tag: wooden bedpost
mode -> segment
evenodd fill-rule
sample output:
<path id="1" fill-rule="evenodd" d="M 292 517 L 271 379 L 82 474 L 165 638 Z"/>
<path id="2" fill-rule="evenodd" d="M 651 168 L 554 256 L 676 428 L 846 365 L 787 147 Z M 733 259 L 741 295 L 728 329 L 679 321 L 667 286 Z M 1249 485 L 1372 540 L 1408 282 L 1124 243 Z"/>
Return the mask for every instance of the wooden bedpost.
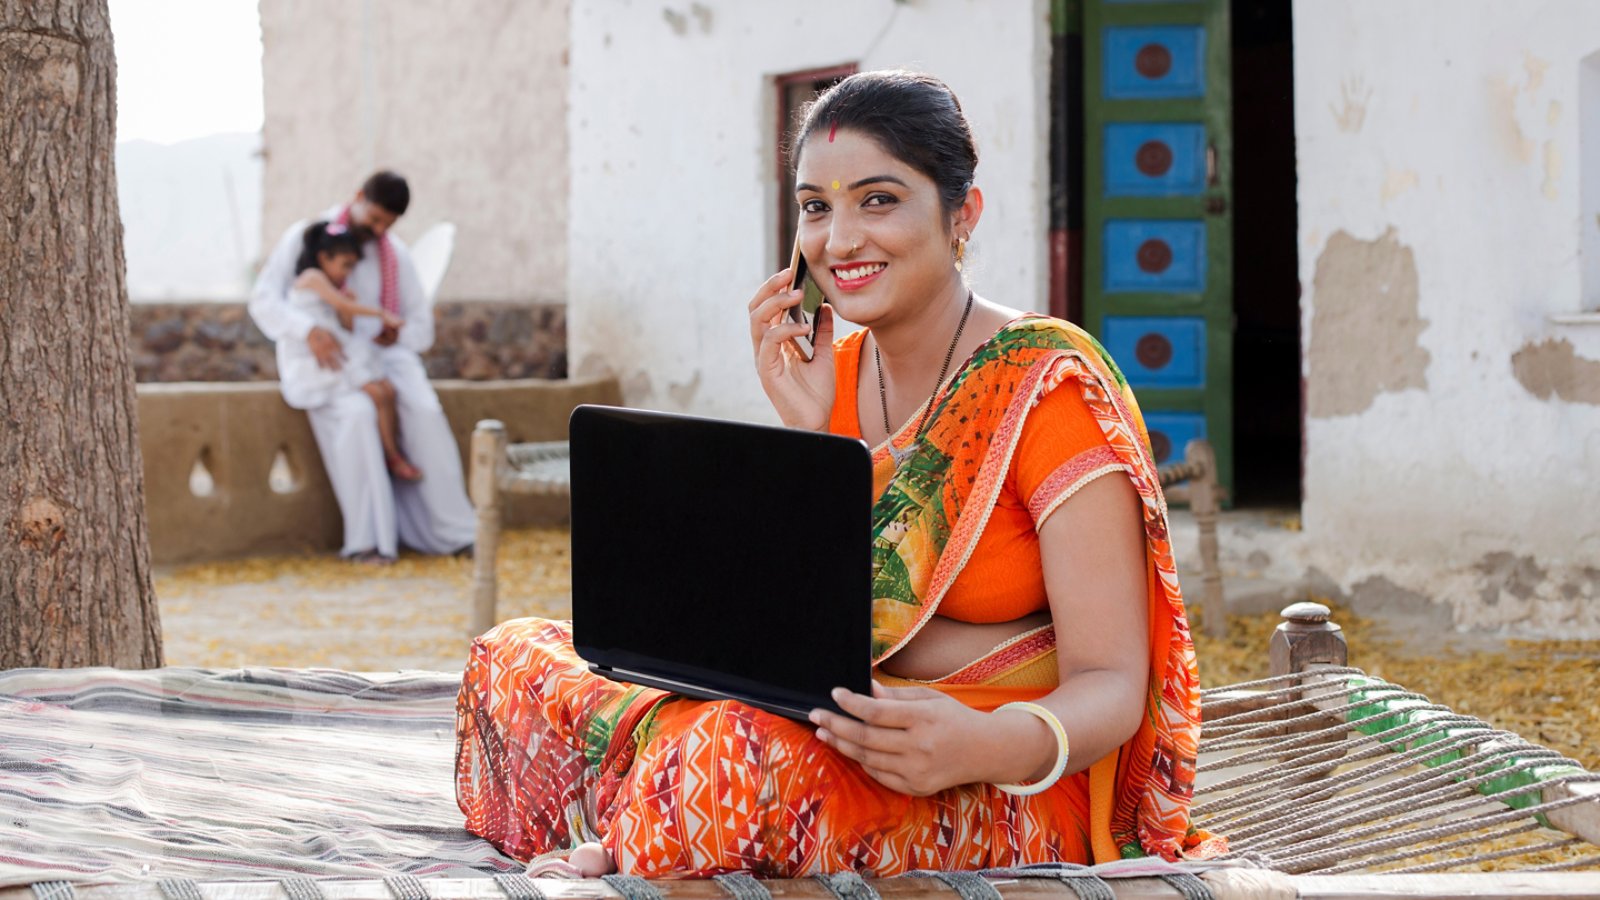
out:
<path id="1" fill-rule="evenodd" d="M 1302 673 L 1323 666 L 1343 667 L 1347 664 L 1348 652 L 1344 635 L 1340 626 L 1329 621 L 1330 611 L 1325 605 L 1313 602 L 1299 602 L 1282 609 L 1284 621 L 1278 625 L 1269 642 L 1270 671 L 1273 676 Z M 1295 763 L 1305 754 L 1341 744 L 1341 736 L 1333 736 L 1298 750 L 1281 761 Z M 1303 773 L 1293 782 L 1305 783 L 1322 777 L 1340 765 L 1344 752 L 1340 751 L 1338 758 L 1328 760 L 1325 767 Z M 1312 721 L 1295 726 L 1285 726 L 1282 733 L 1311 732 L 1324 728 L 1327 723 Z M 1328 706 L 1325 700 L 1309 699 L 1294 713 L 1300 716 Z M 1308 688 L 1320 682 L 1321 678 L 1312 676 L 1296 682 Z M 1295 699 L 1302 699 L 1305 694 L 1295 693 Z"/>
<path id="2" fill-rule="evenodd" d="M 1188 503 L 1197 527 L 1203 589 L 1204 614 L 1199 624 L 1206 634 L 1217 637 L 1226 636 L 1227 621 L 1220 563 L 1217 531 L 1221 492 L 1217 479 L 1215 453 L 1208 441 L 1195 439 L 1186 443 L 1184 460 L 1158 466 L 1159 483 L 1169 490 L 1169 500 Z"/>
<path id="3" fill-rule="evenodd" d="M 1219 506 L 1215 453 L 1208 441 L 1195 440 L 1189 442 L 1185 450 L 1185 458 L 1190 467 L 1203 473 L 1198 477 L 1192 478 L 1188 486 L 1188 500 L 1198 531 L 1200 556 L 1203 562 L 1203 591 L 1205 614 L 1201 623 L 1206 634 L 1215 637 L 1224 637 L 1227 631 L 1227 615 L 1224 602 L 1217 533 Z"/>
<path id="4" fill-rule="evenodd" d="M 1341 627 L 1329 621 L 1330 611 L 1326 606 L 1313 602 L 1297 602 L 1283 609 L 1281 613 L 1285 621 L 1279 624 L 1269 642 L 1270 671 L 1273 676 L 1302 672 L 1313 665 L 1346 666 L 1348 658 L 1347 643 Z"/>
<path id="5" fill-rule="evenodd" d="M 469 637 L 476 637 L 496 624 L 497 589 L 496 566 L 501 528 L 500 468 L 506 457 L 507 437 L 503 423 L 497 420 L 482 420 L 477 423 L 472 438 L 469 483 L 469 489 L 477 517 L 472 594 L 472 610 L 469 625 Z"/>

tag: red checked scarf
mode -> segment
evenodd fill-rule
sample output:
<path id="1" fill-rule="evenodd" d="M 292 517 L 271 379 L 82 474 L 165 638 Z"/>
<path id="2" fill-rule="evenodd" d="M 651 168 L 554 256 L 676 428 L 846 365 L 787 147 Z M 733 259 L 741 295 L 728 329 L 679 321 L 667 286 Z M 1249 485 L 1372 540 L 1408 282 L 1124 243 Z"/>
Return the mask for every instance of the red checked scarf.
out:
<path id="1" fill-rule="evenodd" d="M 386 233 L 374 237 L 378 247 L 381 275 L 380 306 L 384 311 L 398 316 L 400 312 L 400 304 L 397 261 L 390 241 Z M 350 227 L 351 205 L 347 204 L 341 211 L 336 220 L 337 224 Z"/>

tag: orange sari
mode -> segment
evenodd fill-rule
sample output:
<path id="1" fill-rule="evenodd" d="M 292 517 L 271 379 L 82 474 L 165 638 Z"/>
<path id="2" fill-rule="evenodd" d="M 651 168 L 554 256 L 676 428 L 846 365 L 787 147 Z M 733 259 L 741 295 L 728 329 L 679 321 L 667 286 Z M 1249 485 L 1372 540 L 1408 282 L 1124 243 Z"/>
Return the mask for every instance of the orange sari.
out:
<path id="1" fill-rule="evenodd" d="M 1217 848 L 1188 824 L 1199 728 L 1198 680 L 1166 529 L 1166 512 L 1138 407 L 1120 374 L 1092 338 L 1063 321 L 1024 316 L 984 343 L 941 393 L 924 436 L 898 472 L 884 447 L 875 456 L 873 662 L 878 663 L 905 645 L 935 612 L 975 550 L 1001 492 L 1029 414 L 1054 389 L 1079 391 L 1106 444 L 1036 490 L 1031 505 L 1052 508 L 1106 468 L 1127 473 L 1142 499 L 1148 551 L 1151 666 L 1146 714 L 1137 733 L 1117 752 L 1035 796 L 1019 798 L 982 783 L 957 786 L 925 798 L 891 792 L 819 740 L 809 726 L 728 701 L 706 702 L 612 682 L 590 673 L 573 651 L 566 623 L 529 619 L 504 623 L 475 641 L 458 702 L 457 796 L 469 829 L 522 859 L 591 839 L 602 840 L 624 873 L 703 876 L 741 870 L 781 878 L 854 869 L 889 876 L 917 869 L 968 870 L 1042 862 L 1103 862 L 1124 856 L 1208 854 Z M 1054 628 L 1047 626 L 1014 639 L 931 685 L 979 709 L 1043 695 L 1055 687 Z"/>

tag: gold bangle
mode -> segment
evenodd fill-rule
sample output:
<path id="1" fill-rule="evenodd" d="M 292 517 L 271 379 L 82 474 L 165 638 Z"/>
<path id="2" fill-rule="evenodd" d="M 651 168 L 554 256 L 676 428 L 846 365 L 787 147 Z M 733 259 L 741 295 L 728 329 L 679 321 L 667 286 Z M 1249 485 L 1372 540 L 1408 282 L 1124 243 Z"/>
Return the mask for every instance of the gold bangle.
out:
<path id="1" fill-rule="evenodd" d="M 1067 734 L 1058 717 L 1046 707 L 1032 702 L 1011 702 L 998 707 L 995 713 L 1013 709 L 1026 712 L 1042 720 L 1052 731 L 1057 741 L 1058 753 L 1054 766 L 1044 778 L 1030 784 L 994 784 L 997 789 L 1013 795 L 1026 796 L 1037 794 L 1053 786 L 1065 772 L 1069 758 L 1069 743 Z"/>

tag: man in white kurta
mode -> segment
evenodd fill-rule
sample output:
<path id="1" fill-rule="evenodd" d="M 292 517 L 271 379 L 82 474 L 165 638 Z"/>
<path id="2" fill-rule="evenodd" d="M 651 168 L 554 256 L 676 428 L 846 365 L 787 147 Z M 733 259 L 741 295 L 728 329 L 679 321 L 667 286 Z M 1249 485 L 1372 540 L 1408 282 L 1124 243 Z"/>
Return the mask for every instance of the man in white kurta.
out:
<path id="1" fill-rule="evenodd" d="M 392 479 L 385 463 L 373 401 L 354 385 L 306 409 L 344 520 L 343 556 L 394 558 L 401 543 L 423 553 L 446 554 L 468 549 L 475 537 L 475 518 L 465 489 L 458 448 L 420 356 L 434 341 L 432 298 L 426 296 L 406 246 L 388 230 L 408 202 L 408 190 L 398 212 L 387 210 L 364 196 L 374 182 L 371 178 L 348 208 L 349 225 L 373 235 L 363 243 L 363 256 L 344 285 L 365 305 L 380 306 L 382 271 L 378 242 L 386 233 L 396 264 L 399 312 L 405 323 L 398 331 L 384 330 L 378 317 L 358 317 L 347 340 L 372 342 L 380 372 L 395 386 L 402 453 L 424 474 L 419 482 Z M 259 274 L 248 309 L 260 330 L 274 342 L 308 342 L 321 365 L 335 368 L 343 360 L 339 338 L 317 325 L 306 311 L 294 307 L 288 299 L 306 227 L 316 220 L 304 220 L 289 226 Z M 342 204 L 322 213 L 319 220 L 336 221 L 347 210 Z M 295 405 L 292 386 L 284 385 L 285 398 Z"/>

